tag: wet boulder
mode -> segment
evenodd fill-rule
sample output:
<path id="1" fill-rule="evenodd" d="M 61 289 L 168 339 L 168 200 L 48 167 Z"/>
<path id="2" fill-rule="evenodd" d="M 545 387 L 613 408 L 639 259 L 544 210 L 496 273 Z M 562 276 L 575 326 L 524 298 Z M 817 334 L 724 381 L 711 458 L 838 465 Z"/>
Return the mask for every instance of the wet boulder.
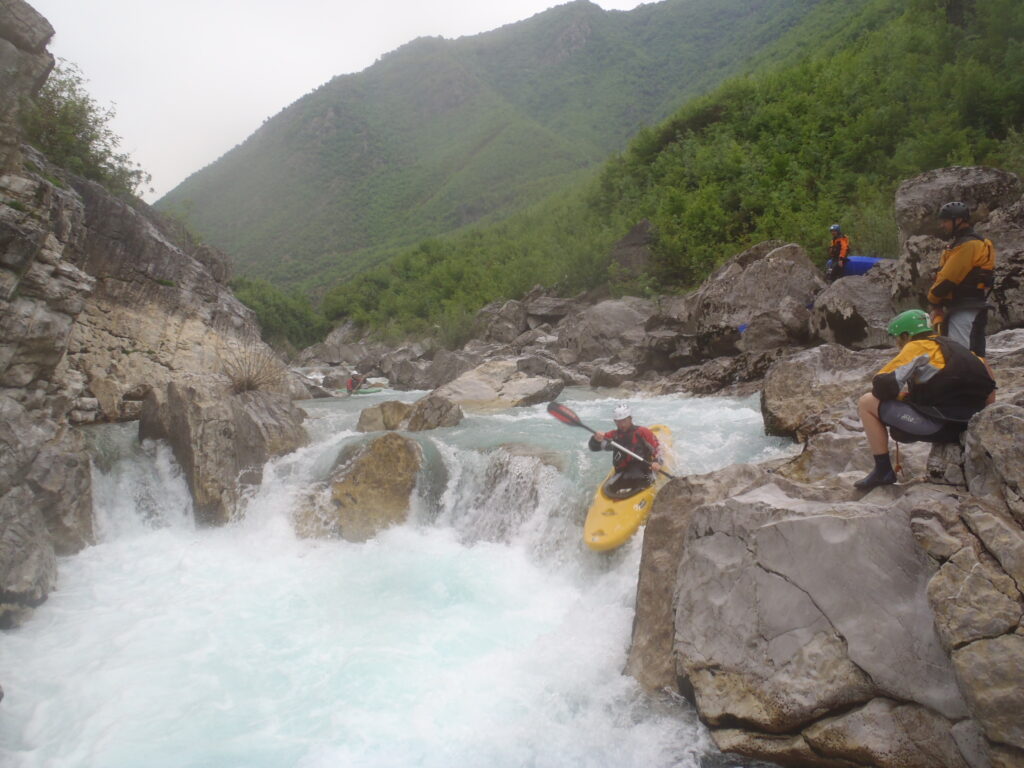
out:
<path id="1" fill-rule="evenodd" d="M 264 464 L 271 458 L 288 453 L 307 444 L 309 439 L 302 425 L 304 414 L 284 395 L 262 391 L 252 391 L 234 394 L 226 387 L 208 383 L 189 385 L 174 382 L 151 390 L 144 401 L 139 429 L 140 439 L 163 439 L 169 442 L 174 454 L 184 473 L 193 499 L 197 522 L 209 525 L 223 525 L 237 516 L 244 488 L 261 484 Z"/>
<path id="2" fill-rule="evenodd" d="M 355 429 L 360 432 L 366 432 L 392 430 L 400 429 L 412 411 L 412 405 L 399 401 L 386 401 L 366 408 L 361 412 Z"/>
<path id="3" fill-rule="evenodd" d="M 409 414 L 406 428 L 412 432 L 431 430 L 436 428 L 457 426 L 462 420 L 464 416 L 461 408 L 454 402 L 442 396 L 435 394 L 430 394 L 414 403 Z"/>
<path id="4" fill-rule="evenodd" d="M 296 513 L 295 525 L 298 535 L 311 538 L 342 538 L 354 542 L 365 542 L 386 528 L 404 523 L 407 519 L 418 474 L 423 464 L 422 450 L 415 441 L 392 432 L 342 452 L 327 484 L 315 491 L 307 506 Z"/>

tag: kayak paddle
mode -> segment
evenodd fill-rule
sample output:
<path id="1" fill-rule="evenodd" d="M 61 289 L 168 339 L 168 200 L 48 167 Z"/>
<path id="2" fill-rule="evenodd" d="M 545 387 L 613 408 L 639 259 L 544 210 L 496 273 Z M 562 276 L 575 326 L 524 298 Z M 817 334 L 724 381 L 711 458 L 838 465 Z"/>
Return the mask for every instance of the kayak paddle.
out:
<path id="1" fill-rule="evenodd" d="M 582 422 L 574 411 L 562 404 L 553 401 L 548 404 L 547 409 L 548 413 L 563 423 L 572 426 L 584 428 L 596 436 L 597 432 Z M 608 440 L 609 443 L 628 455 L 650 466 L 652 462 L 640 456 L 614 441 Z M 658 471 L 665 476 L 671 479 L 675 479 L 673 475 L 660 468 Z"/>

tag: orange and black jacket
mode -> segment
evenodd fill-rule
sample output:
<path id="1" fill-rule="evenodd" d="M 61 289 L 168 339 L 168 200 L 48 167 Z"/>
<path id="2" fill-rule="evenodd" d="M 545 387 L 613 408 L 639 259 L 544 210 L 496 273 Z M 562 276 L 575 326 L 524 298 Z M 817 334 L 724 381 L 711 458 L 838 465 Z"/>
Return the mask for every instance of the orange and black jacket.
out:
<path id="1" fill-rule="evenodd" d="M 941 256 L 939 271 L 929 291 L 928 300 L 931 304 L 945 305 L 952 309 L 983 307 L 987 296 L 993 284 L 996 255 L 992 242 L 977 235 L 970 228 L 960 233 L 954 242 Z"/>
<path id="2" fill-rule="evenodd" d="M 829 251 L 829 257 L 839 263 L 844 265 L 849 253 L 849 238 L 843 234 L 833 238 Z"/>
<path id="3" fill-rule="evenodd" d="M 608 450 L 614 450 L 613 463 L 616 470 L 622 471 L 636 460 L 610 445 L 609 441 L 613 441 L 649 461 L 660 461 L 660 445 L 656 436 L 649 428 L 635 425 L 627 430 L 617 429 L 606 434 L 605 440 L 601 441 L 592 435 L 587 446 L 593 451 Z"/>
<path id="4" fill-rule="evenodd" d="M 983 361 L 965 347 L 950 338 L 932 335 L 926 338 L 913 339 L 907 343 L 896 357 L 880 369 L 872 380 L 872 392 L 881 401 L 900 398 L 902 389 L 907 388 L 907 400 L 916 405 L 963 410 L 974 412 L 982 408 L 995 385 Z"/>

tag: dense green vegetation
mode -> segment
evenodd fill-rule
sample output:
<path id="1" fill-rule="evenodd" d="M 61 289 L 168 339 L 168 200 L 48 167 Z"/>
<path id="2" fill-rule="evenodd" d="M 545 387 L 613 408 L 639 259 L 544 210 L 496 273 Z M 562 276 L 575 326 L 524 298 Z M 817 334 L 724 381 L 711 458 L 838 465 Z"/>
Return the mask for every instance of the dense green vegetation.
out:
<path id="1" fill-rule="evenodd" d="M 114 193 L 124 196 L 135 196 L 150 180 L 150 175 L 133 162 L 128 154 L 119 152 L 120 139 L 109 126 L 115 114 L 112 107 L 103 107 L 91 97 L 85 88 L 86 80 L 77 65 L 62 59 L 57 62 L 40 91 L 28 101 L 21 113 L 22 126 L 26 141 L 44 153 L 50 161 L 74 173 L 101 183 Z"/>
<path id="2" fill-rule="evenodd" d="M 172 190 L 156 207 L 181 218 L 206 241 L 230 253 L 241 273 L 283 285 L 321 286 L 352 277 L 405 246 L 482 221 L 494 221 L 581 181 L 643 126 L 664 119 L 688 99 L 720 83 L 801 24 L 809 24 L 825 0 L 667 0 L 624 12 L 607 12 L 585 0 L 578 0 L 492 32 L 455 40 L 419 39 L 385 56 L 362 73 L 335 78 L 267 121 L 252 137 Z"/>
<path id="3" fill-rule="evenodd" d="M 611 277 L 608 262 L 612 243 L 643 217 L 653 222 L 658 237 L 650 276 L 628 287 L 665 292 L 694 285 L 722 260 L 760 240 L 777 237 L 802 243 L 823 257 L 830 222 L 842 221 L 856 252 L 893 256 L 897 247 L 891 200 L 899 182 L 924 170 L 956 164 L 988 164 L 1024 173 L 1024 5 L 1016 0 L 872 0 L 842 24 L 825 25 L 830 36 L 812 53 L 777 51 L 777 65 L 735 79 L 687 105 L 662 125 L 642 132 L 629 147 L 576 193 L 523 212 L 497 224 L 426 242 L 328 293 L 322 307 L 331 318 L 348 317 L 395 333 L 434 330 L 457 340 L 470 312 L 492 299 L 518 296 L 535 282 L 569 292 L 602 284 Z M 842 4 L 822 4 L 820 11 L 838 10 Z"/>
<path id="4" fill-rule="evenodd" d="M 311 345 L 322 340 L 330 328 L 324 317 L 314 309 L 308 297 L 295 291 L 286 292 L 262 280 L 239 278 L 231 282 L 231 288 L 238 299 L 255 311 L 261 327 L 263 339 L 277 348 L 289 351 Z"/>

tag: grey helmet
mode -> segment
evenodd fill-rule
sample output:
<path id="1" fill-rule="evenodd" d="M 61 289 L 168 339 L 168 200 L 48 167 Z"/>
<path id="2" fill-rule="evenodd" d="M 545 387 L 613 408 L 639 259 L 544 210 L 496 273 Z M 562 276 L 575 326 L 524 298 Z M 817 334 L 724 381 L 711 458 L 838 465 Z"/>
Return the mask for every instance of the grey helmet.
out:
<path id="1" fill-rule="evenodd" d="M 950 201 L 941 206 L 938 215 L 939 219 L 946 220 L 964 219 L 969 221 L 970 215 L 970 211 L 968 206 L 964 203 L 960 201 Z"/>

